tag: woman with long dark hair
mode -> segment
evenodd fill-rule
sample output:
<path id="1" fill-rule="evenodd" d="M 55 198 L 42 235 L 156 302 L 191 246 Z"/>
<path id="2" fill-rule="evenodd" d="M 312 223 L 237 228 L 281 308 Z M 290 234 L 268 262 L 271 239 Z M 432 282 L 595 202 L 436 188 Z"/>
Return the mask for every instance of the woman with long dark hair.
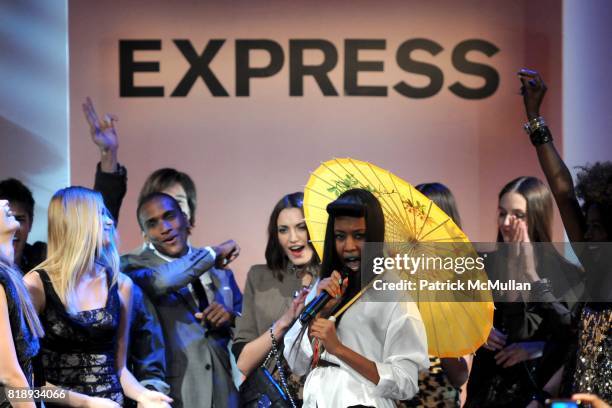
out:
<path id="1" fill-rule="evenodd" d="M 572 287 L 568 279 L 579 282 L 578 268 L 563 259 L 550 244 L 552 235 L 552 195 L 541 181 L 533 177 L 519 177 L 506 184 L 501 190 L 498 197 L 498 227 L 497 240 L 500 244 L 498 249 L 486 258 L 486 268 L 490 280 L 529 282 L 531 290 L 526 293 L 512 290 L 495 292 L 494 325 L 485 344 L 476 353 L 468 382 L 466 407 L 508 407 L 526 406 L 532 399 L 539 398 L 539 390 L 560 366 L 562 357 L 567 349 L 571 314 L 567 305 L 561 301 Z"/>
<path id="2" fill-rule="evenodd" d="M 374 257 L 383 256 L 384 234 L 384 216 L 379 202 L 369 191 L 354 188 L 345 192 L 327 207 L 329 218 L 326 231 L 320 280 L 309 296 L 311 298 L 325 290 L 332 298 L 308 326 L 304 326 L 298 321 L 285 336 L 285 355 L 294 373 L 308 374 L 304 387 L 304 407 L 395 407 L 395 400 L 410 398 L 418 391 L 418 370 L 428 366 L 425 328 L 416 306 L 413 302 L 385 301 L 371 301 L 372 290 L 366 287 L 375 275 L 372 268 Z M 364 288 L 363 295 L 336 319 L 327 319 L 345 305 Z M 348 276 L 342 280 L 341 270 L 348 270 Z"/>
<path id="3" fill-rule="evenodd" d="M 319 260 L 310 242 L 303 211 L 303 193 L 297 192 L 285 196 L 278 201 L 270 216 L 267 230 L 268 238 L 265 253 L 266 265 L 253 265 L 248 273 L 243 298 L 243 313 L 236 321 L 236 335 L 234 339 L 233 351 L 240 371 L 247 376 L 263 363 L 272 348 L 272 336 L 280 341 L 301 310 L 306 292 L 304 289 L 309 287 L 319 271 Z M 287 370 L 288 385 L 294 398 L 297 397 L 302 384 L 298 377 L 291 376 Z M 274 374 L 280 382 L 279 373 L 275 371 Z M 270 361 L 270 368 L 274 366 L 274 361 Z"/>
<path id="4" fill-rule="evenodd" d="M 32 402 L 15 402 L 11 405 L 7 388 L 27 389 L 31 387 L 33 378 L 32 358 L 36 355 L 39 349 L 39 343 L 38 338 L 43 336 L 43 330 L 26 288 L 22 281 L 22 275 L 15 267 L 13 261 L 14 256 L 13 239 L 19 225 L 9 208 L 7 200 L 0 200 L 0 334 L 0 398 L 0 407 L 5 408 L 11 407 L 32 408 L 36 405 Z"/>

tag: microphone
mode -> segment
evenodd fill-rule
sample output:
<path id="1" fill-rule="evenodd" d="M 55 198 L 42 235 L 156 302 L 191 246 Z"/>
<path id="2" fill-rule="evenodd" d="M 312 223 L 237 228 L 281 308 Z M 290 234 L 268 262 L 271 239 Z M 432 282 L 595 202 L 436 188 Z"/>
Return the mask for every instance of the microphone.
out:
<path id="1" fill-rule="evenodd" d="M 332 298 L 327 291 L 322 291 L 315 299 L 308 304 L 302 312 L 299 317 L 300 322 L 304 325 L 308 324 Z M 340 272 L 342 281 L 347 278 L 351 270 L 345 265 Z"/>

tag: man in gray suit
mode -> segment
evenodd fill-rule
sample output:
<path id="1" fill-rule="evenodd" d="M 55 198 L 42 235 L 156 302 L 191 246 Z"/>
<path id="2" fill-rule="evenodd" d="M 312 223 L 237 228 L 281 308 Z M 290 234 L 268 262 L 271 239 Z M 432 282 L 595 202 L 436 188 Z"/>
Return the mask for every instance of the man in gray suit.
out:
<path id="1" fill-rule="evenodd" d="M 176 200 L 165 193 L 152 193 L 141 199 L 138 206 L 138 220 L 149 246 L 138 254 L 129 254 L 122 257 L 122 268 L 150 297 L 155 306 L 162 325 L 166 345 L 167 381 L 171 386 L 170 395 L 174 400 L 173 408 L 217 408 L 238 406 L 238 395 L 233 383 L 227 344 L 230 339 L 234 318 L 241 310 L 242 297 L 230 270 L 214 268 L 224 266 L 238 256 L 239 248 L 234 241 L 227 241 L 216 247 L 193 248 L 188 245 L 189 223 Z"/>

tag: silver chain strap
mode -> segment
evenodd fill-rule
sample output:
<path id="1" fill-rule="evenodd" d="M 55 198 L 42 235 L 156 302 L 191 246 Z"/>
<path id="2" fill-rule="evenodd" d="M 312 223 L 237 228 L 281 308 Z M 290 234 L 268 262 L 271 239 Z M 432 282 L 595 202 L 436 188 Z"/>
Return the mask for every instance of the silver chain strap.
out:
<path id="1" fill-rule="evenodd" d="M 278 344 L 276 339 L 273 333 L 273 324 L 269 330 L 272 342 L 272 347 L 265 360 L 263 364 L 266 366 L 270 358 L 274 355 L 276 359 L 276 366 L 278 370 L 281 383 L 281 386 L 288 397 L 292 408 L 296 408 L 296 406 L 288 387 L 287 384 L 285 373 L 282 367 L 280 354 L 278 350 Z"/>

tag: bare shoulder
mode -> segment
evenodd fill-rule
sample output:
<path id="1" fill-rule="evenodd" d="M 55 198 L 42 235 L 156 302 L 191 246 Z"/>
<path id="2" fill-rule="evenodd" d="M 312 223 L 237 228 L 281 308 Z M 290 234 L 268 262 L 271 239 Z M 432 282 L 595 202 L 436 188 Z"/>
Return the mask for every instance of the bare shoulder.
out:
<path id="1" fill-rule="evenodd" d="M 130 277 L 123 273 L 119 273 L 117 282 L 120 293 L 125 296 L 129 295 L 131 296 L 133 284 L 133 282 Z"/>
<path id="2" fill-rule="evenodd" d="M 39 273 L 36 271 L 30 271 L 24 276 L 23 280 L 26 287 L 30 295 L 33 304 L 37 312 L 40 313 L 45 307 L 45 292 L 43 283 Z"/>
<path id="3" fill-rule="evenodd" d="M 6 293 L 3 285 L 1 283 L 0 286 L 0 306 L 5 307 L 8 303 Z"/>
<path id="4" fill-rule="evenodd" d="M 41 290 L 44 290 L 44 288 L 42 280 L 38 271 L 34 270 L 35 271 L 31 271 L 24 275 L 23 281 L 28 289 L 33 288 L 37 288 Z"/>

